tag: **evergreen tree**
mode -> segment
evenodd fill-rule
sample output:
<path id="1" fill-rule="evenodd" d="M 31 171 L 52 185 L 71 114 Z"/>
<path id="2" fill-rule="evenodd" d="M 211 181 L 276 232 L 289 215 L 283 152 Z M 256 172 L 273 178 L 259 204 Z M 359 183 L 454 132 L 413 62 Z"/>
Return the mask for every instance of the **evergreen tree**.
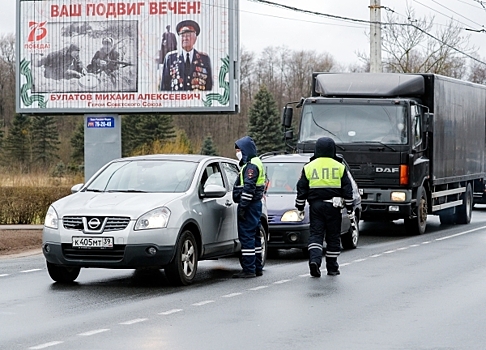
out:
<path id="1" fill-rule="evenodd" d="M 84 164 L 84 120 L 78 124 L 70 140 L 70 143 L 72 148 L 71 159 L 73 164 L 79 165 Z"/>
<path id="2" fill-rule="evenodd" d="M 30 120 L 26 115 L 16 114 L 13 120 L 12 126 L 5 141 L 5 145 L 4 149 L 5 153 L 5 161 L 10 165 L 19 166 L 24 169 L 29 166 L 31 153 Z"/>
<path id="3" fill-rule="evenodd" d="M 249 111 L 249 117 L 248 134 L 256 143 L 259 155 L 271 151 L 282 150 L 284 147 L 284 137 L 281 126 L 281 122 L 275 100 L 265 86 L 261 86 Z"/>
<path id="4" fill-rule="evenodd" d="M 155 141 L 160 141 L 162 144 L 172 139 L 176 136 L 173 120 L 171 115 L 159 114 L 161 115 L 132 115 L 123 117 L 122 130 L 122 148 L 124 155 L 128 155 L 132 154 L 134 150 L 144 145 L 149 145 Z"/>
<path id="5" fill-rule="evenodd" d="M 217 155 L 217 151 L 215 147 L 214 146 L 213 140 L 211 135 L 209 135 L 204 139 L 202 148 L 200 153 L 203 155 L 210 155 L 214 156 Z"/>
<path id="6" fill-rule="evenodd" d="M 56 125 L 55 119 L 51 116 L 34 116 L 31 122 L 32 155 L 34 163 L 40 164 L 44 168 L 50 165 L 52 161 L 58 158 L 57 152 L 59 149 L 58 145 L 60 144 L 59 140 L 59 136 Z"/>

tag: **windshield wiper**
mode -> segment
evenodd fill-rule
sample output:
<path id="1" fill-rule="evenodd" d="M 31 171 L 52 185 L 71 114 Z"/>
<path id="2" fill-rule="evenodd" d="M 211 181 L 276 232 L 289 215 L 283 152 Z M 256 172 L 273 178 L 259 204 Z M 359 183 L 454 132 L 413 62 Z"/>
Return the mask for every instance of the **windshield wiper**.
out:
<path id="1" fill-rule="evenodd" d="M 147 191 L 132 189 L 128 189 L 124 190 L 120 189 L 112 189 L 114 190 L 109 190 L 105 192 L 115 192 L 132 193 L 147 193 Z"/>
<path id="2" fill-rule="evenodd" d="M 351 143 L 361 143 L 370 144 L 374 144 L 376 143 L 381 145 L 395 152 L 397 152 L 396 149 L 391 146 L 388 145 L 380 141 L 354 141 Z"/>

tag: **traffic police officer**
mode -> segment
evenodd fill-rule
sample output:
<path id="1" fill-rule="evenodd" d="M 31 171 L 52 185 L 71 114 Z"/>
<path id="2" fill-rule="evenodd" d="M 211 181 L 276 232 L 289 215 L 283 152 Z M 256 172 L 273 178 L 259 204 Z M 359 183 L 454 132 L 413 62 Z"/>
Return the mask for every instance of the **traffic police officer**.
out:
<path id="1" fill-rule="evenodd" d="M 257 154 L 257 149 L 255 143 L 248 135 L 236 141 L 235 146 L 237 158 L 240 160 L 241 169 L 233 190 L 233 201 L 238 204 L 238 235 L 241 245 L 242 256 L 241 261 L 242 271 L 233 275 L 233 278 L 249 278 L 258 276 L 262 276 L 262 252 L 260 236 L 260 219 L 262 212 L 262 198 L 264 193 L 266 178 L 263 164 Z"/>
<path id="2" fill-rule="evenodd" d="M 297 184 L 296 208 L 302 212 L 305 207 L 305 201 L 309 201 L 310 209 L 310 234 L 308 243 L 310 275 L 314 277 L 321 277 L 320 267 L 322 262 L 323 241 L 325 235 L 326 245 L 326 254 L 325 252 L 327 274 L 333 276 L 340 274 L 337 258 L 340 254 L 341 247 L 340 236 L 342 216 L 342 198 L 349 214 L 353 210 L 353 194 L 352 185 L 344 165 L 337 160 L 335 143 L 333 139 L 327 137 L 323 137 L 316 140 L 315 153 L 310 162 L 305 165 L 302 171 L 301 176 Z"/>

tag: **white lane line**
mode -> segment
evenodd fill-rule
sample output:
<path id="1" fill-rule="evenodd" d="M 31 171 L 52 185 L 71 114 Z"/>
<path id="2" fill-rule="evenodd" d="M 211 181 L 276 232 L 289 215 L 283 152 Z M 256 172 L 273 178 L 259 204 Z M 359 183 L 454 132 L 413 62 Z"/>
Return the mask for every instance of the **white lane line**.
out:
<path id="1" fill-rule="evenodd" d="M 290 281 L 290 279 L 285 279 L 283 280 L 277 281 L 272 284 L 282 284 Z"/>
<path id="2" fill-rule="evenodd" d="M 417 247 L 420 245 L 418 244 L 413 244 L 408 246 L 411 248 Z"/>
<path id="3" fill-rule="evenodd" d="M 340 264 L 341 267 L 346 266 L 352 264 L 350 263 L 344 263 Z"/>
<path id="4" fill-rule="evenodd" d="M 42 271 L 42 269 L 32 269 L 28 270 L 20 271 L 22 273 L 27 273 L 39 271 Z"/>
<path id="5" fill-rule="evenodd" d="M 4 277 L 9 276 L 9 274 L 0 274 L 0 277 Z"/>
<path id="6" fill-rule="evenodd" d="M 233 293 L 221 296 L 224 298 L 229 298 L 234 297 L 240 295 L 242 295 L 242 293 L 238 292 L 237 293 Z"/>
<path id="7" fill-rule="evenodd" d="M 407 247 L 400 247 L 402 248 L 397 248 L 397 251 L 401 251 L 406 250 L 409 248 Z"/>
<path id="8" fill-rule="evenodd" d="M 124 322 L 118 323 L 121 325 L 130 325 L 146 321 L 149 319 L 147 318 L 139 318 L 141 319 L 136 319 Z"/>
<path id="9" fill-rule="evenodd" d="M 255 287 L 248 290 L 255 291 L 263 289 L 268 288 L 268 286 L 257 286 L 259 287 Z"/>
<path id="10" fill-rule="evenodd" d="M 479 228 L 472 229 L 455 234 L 448 236 L 436 239 L 436 241 L 439 241 L 447 239 L 452 238 L 459 236 L 476 231 L 485 229 L 486 227 L 486 226 L 481 226 L 483 227 L 477 227 Z"/>
<path id="11" fill-rule="evenodd" d="M 306 274 L 302 274 L 297 277 L 307 277 L 311 274 L 307 273 Z"/>
<path id="12" fill-rule="evenodd" d="M 63 341 L 54 341 L 52 342 L 51 342 L 35 346 L 31 347 L 29 347 L 29 349 L 36 350 L 41 349 L 45 349 L 45 348 L 57 345 L 63 343 Z"/>
<path id="13" fill-rule="evenodd" d="M 194 306 L 201 306 L 211 303 L 216 302 L 213 300 L 205 300 L 207 301 L 202 301 L 197 303 L 191 304 Z"/>
<path id="14" fill-rule="evenodd" d="M 429 244 L 432 242 L 430 241 L 426 241 L 421 243 L 423 245 Z"/>
<path id="15" fill-rule="evenodd" d="M 382 253 L 384 254 L 390 254 L 396 252 L 396 250 L 389 250 L 391 251 L 386 251 Z"/>
<path id="16" fill-rule="evenodd" d="M 374 258 L 382 256 L 384 254 L 379 253 L 381 254 L 375 254 L 370 256 L 370 258 Z"/>
<path id="17" fill-rule="evenodd" d="M 96 329 L 98 330 L 94 330 L 78 334 L 80 336 L 89 336 L 101 333 L 108 331 L 110 330 L 108 329 Z"/>
<path id="18" fill-rule="evenodd" d="M 164 312 L 159 313 L 159 315 L 168 315 L 183 311 L 183 309 L 171 309 L 173 310 L 169 310 Z"/>
<path id="19" fill-rule="evenodd" d="M 357 259 L 351 262 L 352 263 L 357 263 L 367 260 L 367 258 L 363 258 L 361 259 Z M 345 266 L 345 264 L 340 264 L 340 266 Z"/>

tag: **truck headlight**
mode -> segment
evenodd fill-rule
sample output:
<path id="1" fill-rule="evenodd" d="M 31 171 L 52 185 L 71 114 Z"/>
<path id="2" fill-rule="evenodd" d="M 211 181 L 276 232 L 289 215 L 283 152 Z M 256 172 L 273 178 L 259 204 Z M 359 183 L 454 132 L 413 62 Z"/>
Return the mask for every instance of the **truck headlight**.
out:
<path id="1" fill-rule="evenodd" d="M 406 199 L 406 193 L 404 192 L 391 192 L 391 201 L 398 202 L 404 202 Z"/>
<path id="2" fill-rule="evenodd" d="M 50 228 L 54 229 L 58 229 L 59 225 L 58 221 L 59 221 L 57 213 L 53 207 L 51 206 L 50 206 L 47 212 L 45 217 L 44 226 Z"/>
<path id="3" fill-rule="evenodd" d="M 304 217 L 303 215 L 300 215 L 298 210 L 289 210 L 282 215 L 281 220 L 283 222 L 299 222 L 303 221 Z"/>
<path id="4" fill-rule="evenodd" d="M 167 227 L 168 221 L 170 217 L 170 210 L 165 207 L 161 207 L 163 208 L 158 208 L 150 211 L 144 214 L 137 219 L 134 229 L 137 230 L 153 229 L 158 228 L 163 228 Z"/>

